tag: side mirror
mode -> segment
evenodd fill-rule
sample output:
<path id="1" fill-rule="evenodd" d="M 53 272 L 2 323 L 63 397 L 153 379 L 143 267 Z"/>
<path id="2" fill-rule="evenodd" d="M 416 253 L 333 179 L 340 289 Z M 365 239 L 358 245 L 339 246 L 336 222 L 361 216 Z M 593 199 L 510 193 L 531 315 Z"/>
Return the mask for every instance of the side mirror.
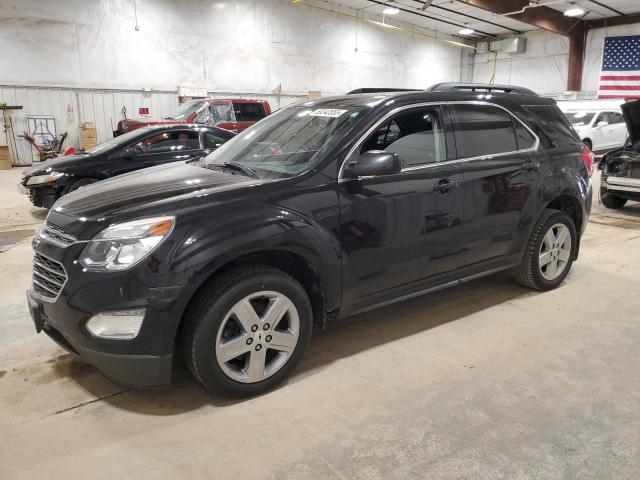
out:
<path id="1" fill-rule="evenodd" d="M 397 154 L 388 152 L 383 150 L 371 150 L 361 154 L 357 159 L 348 163 L 345 172 L 346 176 L 350 178 L 355 178 L 363 176 L 373 176 L 390 175 L 400 173 L 402 168 L 401 161 Z"/>
<path id="2" fill-rule="evenodd" d="M 609 123 L 605 121 L 599 121 L 596 126 L 599 128 L 605 127 L 609 125 Z"/>

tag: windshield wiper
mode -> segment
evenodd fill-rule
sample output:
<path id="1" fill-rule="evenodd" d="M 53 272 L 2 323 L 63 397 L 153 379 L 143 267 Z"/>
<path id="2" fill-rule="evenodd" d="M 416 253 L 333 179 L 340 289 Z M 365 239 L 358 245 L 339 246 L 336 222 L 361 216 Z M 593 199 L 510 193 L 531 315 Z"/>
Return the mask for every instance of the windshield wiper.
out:
<path id="1" fill-rule="evenodd" d="M 168 116 L 163 118 L 166 120 L 175 120 L 175 118 L 170 116 Z"/>
<path id="2" fill-rule="evenodd" d="M 223 162 L 223 166 L 240 172 L 247 176 L 254 178 L 260 178 L 255 171 L 249 167 L 246 166 L 239 163 L 233 162 Z"/>

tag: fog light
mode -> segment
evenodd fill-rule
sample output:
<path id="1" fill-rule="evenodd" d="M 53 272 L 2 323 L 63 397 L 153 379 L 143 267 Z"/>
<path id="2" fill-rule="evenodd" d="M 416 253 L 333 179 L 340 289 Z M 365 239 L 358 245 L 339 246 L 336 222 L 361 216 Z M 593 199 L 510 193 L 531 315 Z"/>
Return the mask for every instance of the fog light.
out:
<path id="1" fill-rule="evenodd" d="M 145 314 L 145 309 L 139 309 L 137 310 L 129 310 L 99 313 L 91 317 L 86 326 L 89 331 L 95 336 L 101 338 L 127 340 L 135 338 L 139 333 Z"/>

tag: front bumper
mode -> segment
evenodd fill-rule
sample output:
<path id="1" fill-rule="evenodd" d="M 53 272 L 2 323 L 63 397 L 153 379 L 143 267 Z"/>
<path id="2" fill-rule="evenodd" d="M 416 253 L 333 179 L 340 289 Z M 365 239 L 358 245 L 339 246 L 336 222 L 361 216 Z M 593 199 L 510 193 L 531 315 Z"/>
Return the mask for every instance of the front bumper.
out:
<path id="1" fill-rule="evenodd" d="M 57 295 L 49 298 L 43 296 L 34 285 L 27 293 L 29 309 L 37 331 L 45 333 L 66 350 L 102 371 L 107 376 L 117 383 L 129 386 L 152 386 L 169 384 L 171 379 L 175 337 L 182 311 L 176 307 L 176 302 L 183 290 L 182 286 L 165 286 L 166 277 L 150 270 L 148 264 L 160 262 L 154 255 L 131 271 L 112 273 L 85 272 L 76 260 L 84 247 L 82 242 L 61 248 L 36 236 L 33 244 L 37 254 L 63 267 L 65 278 Z M 145 309 L 145 315 L 139 333 L 132 339 L 110 339 L 95 337 L 85 326 L 95 314 L 134 309 Z"/>
<path id="2" fill-rule="evenodd" d="M 61 188 L 54 184 L 46 184 L 38 186 L 27 186 L 22 183 L 18 183 L 18 192 L 28 195 L 30 200 L 34 206 L 50 209 L 60 196 Z"/>
<path id="3" fill-rule="evenodd" d="M 27 295 L 30 312 L 37 332 L 44 332 L 61 347 L 76 357 L 94 366 L 116 383 L 127 386 L 139 387 L 165 385 L 171 383 L 173 357 L 171 353 L 162 355 L 113 353 L 100 349 L 100 340 L 94 345 L 90 345 L 89 333 L 81 333 L 84 324 L 75 324 L 67 318 L 57 316 L 52 306 L 42 301 L 29 289 Z M 105 341 L 101 342 L 125 342 L 121 340 Z"/>

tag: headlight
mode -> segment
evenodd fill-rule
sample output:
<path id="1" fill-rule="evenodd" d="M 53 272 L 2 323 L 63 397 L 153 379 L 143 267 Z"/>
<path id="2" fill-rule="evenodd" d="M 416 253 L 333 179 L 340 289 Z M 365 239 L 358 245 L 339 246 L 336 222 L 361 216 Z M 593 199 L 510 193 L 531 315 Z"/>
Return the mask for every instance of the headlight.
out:
<path id="1" fill-rule="evenodd" d="M 80 257 L 80 262 L 86 269 L 94 271 L 119 271 L 128 269 L 143 259 L 159 246 L 162 241 L 168 237 L 172 230 L 175 222 L 175 217 L 156 217 L 112 225 L 102 231 L 87 244 Z"/>
<path id="2" fill-rule="evenodd" d="M 54 182 L 56 180 L 64 175 L 64 173 L 60 173 L 52 172 L 52 173 L 45 175 L 31 176 L 27 181 L 27 185 L 36 185 Z"/>

